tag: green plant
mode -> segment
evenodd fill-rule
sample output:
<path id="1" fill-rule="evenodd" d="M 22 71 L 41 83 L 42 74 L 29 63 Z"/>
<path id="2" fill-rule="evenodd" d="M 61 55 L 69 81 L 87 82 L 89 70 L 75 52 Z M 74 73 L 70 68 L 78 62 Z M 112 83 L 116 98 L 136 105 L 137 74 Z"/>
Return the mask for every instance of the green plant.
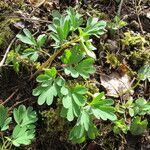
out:
<path id="1" fill-rule="evenodd" d="M 42 49 L 42 48 L 46 41 L 47 36 L 44 34 L 39 35 L 36 40 L 34 37 L 28 29 L 23 29 L 23 33 L 25 34 L 20 34 L 20 33 L 15 36 L 21 41 L 26 44 L 27 47 L 25 48 L 23 47 L 22 49 L 21 45 L 18 45 L 15 49 L 10 51 L 7 56 L 6 64 L 12 64 L 15 71 L 18 73 L 20 68 L 21 64 L 25 64 L 27 67 L 28 65 L 35 66 L 37 69 L 39 65 L 39 63 L 37 61 L 39 57 L 39 56 L 44 55 L 49 55 L 46 51 Z"/>
<path id="2" fill-rule="evenodd" d="M 118 59 L 114 53 L 107 52 L 106 55 L 106 63 L 111 64 L 111 65 L 113 68 L 117 68 L 118 67 L 120 63 Z"/>
<path id="3" fill-rule="evenodd" d="M 116 111 L 125 116 L 122 119 L 118 120 L 115 121 L 114 124 L 113 130 L 115 134 L 118 134 L 122 132 L 126 134 L 127 134 L 127 131 L 129 131 L 134 135 L 138 135 L 143 134 L 148 124 L 148 122 L 145 118 L 142 122 L 140 116 L 149 115 L 150 113 L 150 102 L 148 102 L 143 98 L 139 98 L 135 100 L 134 101 L 131 97 L 127 102 L 120 105 L 116 105 Z"/>
<path id="4" fill-rule="evenodd" d="M 30 61 L 36 61 L 38 59 L 39 55 L 39 53 L 43 52 L 41 47 L 45 44 L 46 39 L 46 35 L 44 34 L 39 35 L 36 40 L 28 29 L 23 29 L 24 35 L 22 34 L 17 34 L 16 37 L 21 41 L 26 44 L 33 46 L 33 47 L 25 49 L 22 54 L 23 57 L 29 57 Z"/>
<path id="5" fill-rule="evenodd" d="M 118 30 L 126 26 L 127 24 L 127 22 L 123 21 L 119 16 L 115 16 L 112 20 L 108 21 L 108 29 L 111 35 L 114 36 L 115 35 L 116 37 L 119 32 Z"/>
<path id="6" fill-rule="evenodd" d="M 147 64 L 143 66 L 143 68 L 142 66 L 138 72 L 139 78 L 144 81 L 145 80 L 147 79 L 150 83 L 150 64 Z"/>
<path id="7" fill-rule="evenodd" d="M 83 20 L 81 15 L 77 13 L 71 8 L 68 8 L 66 16 L 62 16 L 58 11 L 53 11 L 52 15 L 53 17 L 53 23 L 48 26 L 50 31 L 51 31 L 50 36 L 55 42 L 53 45 L 56 50 L 56 52 L 45 62 L 42 65 L 34 75 L 38 73 L 44 69 L 44 74 L 40 74 L 36 79 L 39 84 L 33 91 L 33 95 L 38 97 L 38 104 L 41 105 L 45 103 L 51 105 L 54 101 L 54 100 L 59 98 L 62 102 L 61 116 L 65 118 L 69 121 L 77 120 L 77 123 L 71 131 L 69 137 L 69 139 L 76 143 L 81 143 L 85 141 L 86 137 L 93 139 L 98 135 L 98 130 L 94 122 L 94 118 L 105 120 L 116 120 L 116 117 L 114 113 L 113 100 L 105 98 L 105 94 L 103 92 L 95 94 L 90 93 L 85 85 L 81 85 L 78 83 L 74 83 L 65 79 L 69 76 L 72 78 L 77 78 L 76 80 L 82 79 L 87 80 L 96 70 L 93 64 L 96 57 L 95 53 L 92 51 L 96 49 L 95 48 L 92 43 L 92 39 L 90 38 L 92 35 L 98 37 L 105 33 L 106 21 L 98 21 L 98 19 L 90 17 L 87 22 L 85 28 L 81 27 Z M 63 67 L 61 70 L 58 70 L 54 67 L 47 69 L 46 67 L 51 65 L 52 61 L 61 53 L 60 59 Z"/>
<path id="8" fill-rule="evenodd" d="M 117 120 L 113 123 L 115 124 L 113 128 L 113 132 L 116 134 L 120 134 L 122 132 L 126 134 L 127 134 L 128 129 L 129 131 L 129 126 L 128 126 L 123 118 L 119 120 Z"/>
<path id="9" fill-rule="evenodd" d="M 121 41 L 123 42 L 121 43 L 127 46 L 138 46 L 142 49 L 144 49 L 144 46 L 149 44 L 149 42 L 144 38 L 146 37 L 139 35 L 141 34 L 137 34 L 133 32 L 128 31 L 130 32 L 126 32 L 124 33 L 124 37 Z"/>
<path id="10" fill-rule="evenodd" d="M 120 29 L 127 25 L 127 22 L 123 21 L 119 16 L 115 16 L 114 19 L 108 22 L 108 26 L 111 32 L 114 33 L 119 29 Z"/>
<path id="11" fill-rule="evenodd" d="M 12 64 L 13 65 L 13 69 L 17 72 L 19 72 L 20 66 L 20 62 L 24 60 L 20 59 L 20 57 L 18 56 L 20 56 L 19 52 L 20 48 L 20 45 L 18 45 L 16 49 L 15 47 L 15 50 L 12 50 L 8 53 L 7 58 L 5 64 Z"/>
<path id="12" fill-rule="evenodd" d="M 86 131 L 87 133 L 89 138 L 94 139 L 97 134 L 97 130 L 95 125 L 94 125 L 92 121 L 94 116 L 98 119 L 102 118 L 104 120 L 115 120 L 116 118 L 115 114 L 114 113 L 114 108 L 110 105 L 113 105 L 113 101 L 109 99 L 105 99 L 104 93 L 103 92 L 98 95 L 99 96 L 93 97 L 93 98 L 92 102 L 88 101 L 86 95 L 90 94 L 89 93 L 87 88 L 83 86 L 78 84 L 72 85 L 68 84 L 62 77 L 56 77 L 57 72 L 55 68 L 51 68 L 53 69 L 47 69 L 45 70 L 45 74 L 39 75 L 36 80 L 40 83 L 38 87 L 33 90 L 33 95 L 35 96 L 39 96 L 38 99 L 38 104 L 41 105 L 46 102 L 49 105 L 51 105 L 54 99 L 54 97 L 58 97 L 63 100 L 62 101 L 63 107 L 61 111 L 61 116 L 67 118 L 68 121 L 72 121 L 76 118 L 78 118 L 77 123 L 71 132 L 69 138 L 74 142 L 79 142 L 79 143 L 84 141 L 86 136 Z M 81 134 L 74 134 L 78 128 L 79 125 L 79 131 L 77 131 Z M 82 128 L 82 135 L 80 131 L 81 130 L 80 128 Z"/>
<path id="13" fill-rule="evenodd" d="M 142 122 L 141 119 L 138 115 L 137 117 L 133 119 L 130 127 L 130 130 L 133 135 L 138 135 L 143 134 L 147 127 L 148 123 L 147 119 L 144 119 Z"/>
<path id="14" fill-rule="evenodd" d="M 0 115 L 1 113 L 0 120 L 0 132 L 2 145 L 2 150 L 9 149 L 11 150 L 12 145 L 18 147 L 21 145 L 27 145 L 31 144 L 31 142 L 35 135 L 35 122 L 37 121 L 37 117 L 35 111 L 33 111 L 32 107 L 30 107 L 26 108 L 24 105 L 20 105 L 19 107 L 14 109 L 13 112 L 13 117 L 16 124 L 16 126 L 14 123 L 14 129 L 13 127 L 12 135 L 7 135 L 6 131 L 9 129 L 9 126 L 12 121 L 12 117 L 8 117 L 8 112 L 7 108 L 6 108 L 2 105 L 0 105 Z"/>

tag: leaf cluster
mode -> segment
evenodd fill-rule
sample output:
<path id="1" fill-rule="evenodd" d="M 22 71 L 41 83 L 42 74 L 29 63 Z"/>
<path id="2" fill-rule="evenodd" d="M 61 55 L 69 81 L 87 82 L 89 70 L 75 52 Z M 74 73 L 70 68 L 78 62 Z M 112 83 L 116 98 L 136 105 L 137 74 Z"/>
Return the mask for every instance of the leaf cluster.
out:
<path id="1" fill-rule="evenodd" d="M 113 128 L 114 133 L 117 134 L 121 133 L 121 131 L 126 134 L 127 134 L 127 131 L 129 131 L 134 135 L 138 135 L 143 134 L 147 127 L 148 123 L 147 119 L 145 119 L 141 121 L 141 117 L 145 115 L 149 115 L 150 113 L 150 103 L 145 100 L 145 99 L 141 97 L 142 98 L 135 99 L 137 100 L 130 99 L 125 103 L 124 103 L 121 105 L 116 105 L 116 111 L 120 113 L 120 114 L 124 114 L 126 117 L 119 120 L 117 120 L 114 122 L 115 124 Z M 127 121 L 127 117 L 129 119 L 130 121 Z"/>
<path id="2" fill-rule="evenodd" d="M 143 81 L 147 79 L 150 83 L 150 64 L 147 64 L 143 66 L 143 68 L 142 66 L 138 72 L 139 78 Z"/>
<path id="3" fill-rule="evenodd" d="M 93 121 L 94 118 L 99 119 L 105 120 L 109 119 L 110 120 L 114 120 L 116 119 L 116 115 L 114 114 L 115 110 L 113 106 L 113 100 L 109 99 L 106 99 L 105 96 L 104 92 L 102 92 L 93 97 L 93 99 L 89 101 L 87 98 L 88 89 L 84 86 L 79 84 L 71 85 L 65 81 L 62 77 L 58 77 L 56 69 L 54 67 L 50 69 L 46 69 L 44 74 L 39 75 L 36 80 L 40 83 L 39 84 L 33 91 L 33 95 L 35 96 L 39 96 L 38 99 L 38 104 L 40 105 L 45 103 L 45 102 L 49 105 L 51 105 L 54 99 L 54 97 L 58 98 L 62 100 L 62 107 L 60 115 L 65 118 L 69 121 L 72 121 L 77 119 L 77 123 L 76 124 L 70 133 L 69 138 L 71 140 L 74 142 L 82 143 L 80 142 L 86 141 L 85 140 L 87 136 L 92 139 L 94 139 L 98 134 L 96 126 Z M 78 130 L 77 132 L 75 131 Z"/>
<path id="4" fill-rule="evenodd" d="M 27 145 L 31 144 L 31 142 L 35 135 L 35 123 L 37 120 L 37 116 L 35 112 L 32 107 L 30 107 L 26 108 L 24 105 L 20 105 L 19 107 L 14 109 L 13 112 L 13 117 L 16 124 L 12 132 L 12 135 L 8 136 L 10 137 L 6 136 L 4 138 L 4 133 L 6 133 L 6 130 L 9 129 L 9 126 L 12 121 L 12 117 L 8 117 L 8 112 L 7 108 L 6 108 L 2 105 L 0 105 L 0 114 L 1 112 L 0 121 L 0 130 L 2 133 L 2 138 L 4 142 L 3 145 L 4 148 L 8 148 L 9 146 L 13 145 L 17 147 L 18 147 L 21 145 Z"/>

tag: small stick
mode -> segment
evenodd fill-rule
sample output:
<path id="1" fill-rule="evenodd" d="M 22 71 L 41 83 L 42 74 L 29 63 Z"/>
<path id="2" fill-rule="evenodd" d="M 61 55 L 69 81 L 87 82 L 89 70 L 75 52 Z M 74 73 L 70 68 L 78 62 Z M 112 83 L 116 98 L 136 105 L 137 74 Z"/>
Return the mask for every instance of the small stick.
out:
<path id="1" fill-rule="evenodd" d="M 3 58 L 0 63 L 0 67 L 2 67 L 4 63 L 8 53 L 10 49 L 16 38 L 16 36 L 11 42 L 6 50 L 6 51 Z"/>
<path id="2" fill-rule="evenodd" d="M 122 7 L 124 0 L 121 0 L 121 1 L 118 8 L 117 15 L 120 16 Z"/>
<path id="3" fill-rule="evenodd" d="M 139 23 L 140 29 L 142 34 L 144 34 L 143 26 L 142 25 L 139 14 L 137 14 L 137 18 Z"/>
<path id="4" fill-rule="evenodd" d="M 11 101 L 11 99 L 18 91 L 18 89 L 16 89 L 3 103 L 0 104 L 5 105 L 10 99 Z"/>
<path id="5" fill-rule="evenodd" d="M 24 20 L 35 22 L 34 21 L 45 23 L 52 23 L 52 21 L 45 20 L 36 18 L 32 18 L 22 17 L 15 16 L 11 16 L 11 18 L 18 18 Z"/>
<path id="6" fill-rule="evenodd" d="M 8 109 L 9 112 L 15 107 L 20 104 L 30 99 L 28 98 L 22 101 L 16 102 L 13 106 Z"/>
<path id="7" fill-rule="evenodd" d="M 137 6 L 135 2 L 136 12 L 136 13 L 138 21 L 140 28 L 142 34 L 144 34 L 144 32 L 142 24 L 140 18 L 141 6 L 140 7 L 141 3 L 141 0 L 139 0 Z M 137 9 L 140 8 L 140 10 Z M 136 2 L 137 2 L 137 1 L 136 0 Z"/>

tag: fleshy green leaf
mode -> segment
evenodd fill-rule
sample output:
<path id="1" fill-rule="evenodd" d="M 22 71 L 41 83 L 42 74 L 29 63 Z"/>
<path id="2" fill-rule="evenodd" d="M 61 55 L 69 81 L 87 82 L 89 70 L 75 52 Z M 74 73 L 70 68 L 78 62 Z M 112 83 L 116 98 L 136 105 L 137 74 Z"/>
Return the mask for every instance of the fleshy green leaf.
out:
<path id="1" fill-rule="evenodd" d="M 36 45 L 36 42 L 34 38 L 28 29 L 23 29 L 23 31 L 25 35 L 21 34 L 17 34 L 16 37 L 21 41 L 26 44 L 32 45 Z"/>
<path id="2" fill-rule="evenodd" d="M 85 130 L 88 131 L 89 130 L 90 118 L 89 114 L 84 110 L 82 110 L 81 116 L 80 121 L 81 119 L 81 125 L 84 126 Z"/>
<path id="3" fill-rule="evenodd" d="M 33 37 L 31 33 L 28 29 L 23 29 L 24 34 L 30 39 L 34 38 Z"/>
<path id="4" fill-rule="evenodd" d="M 74 9 L 70 7 L 67 9 L 67 13 L 69 18 L 71 22 L 72 31 L 73 30 L 75 30 L 82 24 L 83 20 L 81 17 L 81 15 L 77 13 L 73 10 Z"/>
<path id="5" fill-rule="evenodd" d="M 62 54 L 61 59 L 63 63 L 71 65 L 72 64 L 76 64 L 82 60 L 84 56 L 83 52 L 81 51 L 79 45 L 74 46 L 72 49 L 68 50 L 70 49 L 65 50 L 63 56 Z"/>
<path id="6" fill-rule="evenodd" d="M 87 25 L 85 29 L 84 28 L 84 32 L 85 32 L 89 35 L 101 35 L 105 33 L 106 22 L 104 21 L 98 21 L 98 18 L 96 18 L 90 17 L 87 22 Z"/>
<path id="7" fill-rule="evenodd" d="M 84 142 L 86 138 L 85 138 L 87 134 L 90 139 L 95 139 L 96 135 L 97 137 L 98 131 L 95 125 L 93 124 L 90 113 L 86 109 L 82 109 L 82 110 L 79 117 L 78 118 L 77 122 L 73 129 L 72 129 L 70 133 L 69 138 L 71 140 L 75 143 L 80 143 Z"/>
<path id="8" fill-rule="evenodd" d="M 113 123 L 115 123 L 115 126 L 113 128 L 113 132 L 116 134 L 120 134 L 121 132 L 121 131 L 126 134 L 128 133 L 126 132 L 130 129 L 129 128 L 124 119 L 119 119 L 121 120 L 117 120 Z"/>
<path id="9" fill-rule="evenodd" d="M 71 140 L 75 143 L 81 143 L 85 141 L 85 137 L 84 128 L 81 124 L 78 124 L 74 126 L 74 127 L 70 132 L 69 136 L 69 140 Z"/>
<path id="10" fill-rule="evenodd" d="M 134 113 L 134 115 L 142 115 L 149 114 L 150 110 L 150 103 L 145 100 L 145 99 L 141 97 L 137 99 L 136 98 L 134 105 L 132 109 L 133 109 Z"/>
<path id="11" fill-rule="evenodd" d="M 83 50 L 84 50 L 87 55 L 88 56 L 94 59 L 96 59 L 96 55 L 95 54 L 92 50 L 91 47 L 90 48 L 88 44 L 87 46 L 87 41 L 85 42 L 81 40 L 80 45 Z"/>
<path id="12" fill-rule="evenodd" d="M 54 46 L 58 47 L 65 42 L 67 38 L 70 31 L 71 23 L 70 25 L 70 20 L 68 16 L 65 16 L 65 17 L 61 15 L 60 14 L 58 11 L 54 11 L 52 12 L 53 20 L 53 24 L 51 24 L 48 26 L 50 31 L 52 31 L 51 36 L 55 41 L 55 45 Z"/>
<path id="13" fill-rule="evenodd" d="M 39 56 L 38 52 L 34 49 L 30 48 L 27 49 L 26 48 L 23 52 L 23 55 L 21 56 L 25 57 L 29 57 L 30 61 L 36 61 L 37 60 Z"/>
<path id="14" fill-rule="evenodd" d="M 83 77 L 84 78 L 88 78 L 90 74 L 92 74 L 96 71 L 93 65 L 94 61 L 92 58 L 88 58 L 86 59 L 85 59 L 78 63 L 75 67 L 71 66 L 65 68 L 65 72 L 68 76 L 70 73 L 72 77 L 77 78 L 79 75 Z"/>

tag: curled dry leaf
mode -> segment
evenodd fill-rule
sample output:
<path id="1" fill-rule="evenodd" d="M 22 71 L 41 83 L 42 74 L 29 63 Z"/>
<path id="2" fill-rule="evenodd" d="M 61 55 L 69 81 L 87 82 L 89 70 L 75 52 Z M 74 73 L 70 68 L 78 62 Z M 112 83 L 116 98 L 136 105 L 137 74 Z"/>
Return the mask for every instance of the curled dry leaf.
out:
<path id="1" fill-rule="evenodd" d="M 125 74 L 122 76 L 120 76 L 120 74 L 116 72 L 111 73 L 110 75 L 102 74 L 104 73 L 100 74 L 101 85 L 105 87 L 107 91 L 107 96 L 109 96 L 116 97 L 116 98 L 123 95 L 125 92 L 131 88 L 131 81 L 130 77 L 126 74 Z"/>

